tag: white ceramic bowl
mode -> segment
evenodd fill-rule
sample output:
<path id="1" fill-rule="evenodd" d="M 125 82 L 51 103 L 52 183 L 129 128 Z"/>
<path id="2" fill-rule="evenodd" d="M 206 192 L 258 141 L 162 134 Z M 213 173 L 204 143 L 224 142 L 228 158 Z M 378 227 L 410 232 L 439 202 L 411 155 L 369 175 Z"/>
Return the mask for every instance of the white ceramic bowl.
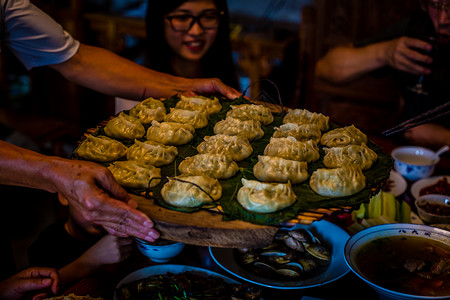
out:
<path id="1" fill-rule="evenodd" d="M 435 158 L 435 152 L 429 149 L 421 147 L 415 146 L 403 146 L 394 149 L 391 154 L 394 159 L 394 167 L 397 172 L 407 179 L 413 181 L 429 177 L 433 174 L 436 165 L 439 161 L 439 157 Z"/>
<path id="2" fill-rule="evenodd" d="M 450 215 L 441 215 L 432 213 L 427 211 L 421 207 L 427 203 L 434 205 L 441 205 L 439 206 L 450 208 L 450 196 L 433 194 L 429 194 L 421 196 L 415 201 L 415 205 L 417 209 L 419 215 L 421 219 L 427 223 L 432 224 L 446 224 L 450 223 Z"/>
<path id="3" fill-rule="evenodd" d="M 350 237 L 345 246 L 344 251 L 345 260 L 351 271 L 375 290 L 379 295 L 381 300 L 433 300 L 450 299 L 450 295 L 440 296 L 422 296 L 402 293 L 385 288 L 370 281 L 360 270 L 357 264 L 357 256 L 362 248 L 369 243 L 380 238 L 401 236 L 402 237 L 414 236 L 415 237 L 421 237 L 443 243 L 448 244 L 450 240 L 450 231 L 425 225 L 400 223 L 393 223 L 373 226 L 363 230 Z"/>
<path id="4" fill-rule="evenodd" d="M 165 240 L 159 240 L 153 243 L 148 242 L 138 238 L 135 238 L 136 244 L 141 253 L 153 261 L 159 263 L 164 263 L 169 261 L 178 255 L 183 249 L 185 244 L 180 242 L 173 242 Z"/>

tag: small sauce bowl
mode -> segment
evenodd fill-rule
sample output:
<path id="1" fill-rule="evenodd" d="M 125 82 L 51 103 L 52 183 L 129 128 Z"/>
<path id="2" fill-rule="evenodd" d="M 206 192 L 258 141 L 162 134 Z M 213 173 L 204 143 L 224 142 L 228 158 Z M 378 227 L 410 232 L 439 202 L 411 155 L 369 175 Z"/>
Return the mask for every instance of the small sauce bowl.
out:
<path id="1" fill-rule="evenodd" d="M 394 149 L 391 154 L 394 159 L 394 167 L 397 172 L 407 179 L 413 181 L 429 177 L 433 174 L 436 165 L 440 159 L 435 152 L 429 149 L 421 147 L 415 146 L 403 146 Z"/>
<path id="2" fill-rule="evenodd" d="M 424 195 L 415 200 L 415 204 L 420 218 L 425 222 L 431 224 L 446 224 L 450 223 L 450 196 L 433 194 L 427 194 L 429 195 Z"/>

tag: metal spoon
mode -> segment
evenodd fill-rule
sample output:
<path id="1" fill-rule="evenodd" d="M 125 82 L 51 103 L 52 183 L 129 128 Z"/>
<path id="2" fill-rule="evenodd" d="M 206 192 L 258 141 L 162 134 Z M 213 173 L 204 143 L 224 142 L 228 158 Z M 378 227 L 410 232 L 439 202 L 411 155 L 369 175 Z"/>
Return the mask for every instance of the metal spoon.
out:
<path id="1" fill-rule="evenodd" d="M 440 149 L 436 151 L 434 157 L 432 161 L 434 162 L 432 163 L 435 163 L 437 159 L 438 159 L 440 155 L 444 153 L 450 149 L 448 145 L 446 145 L 440 148 Z"/>

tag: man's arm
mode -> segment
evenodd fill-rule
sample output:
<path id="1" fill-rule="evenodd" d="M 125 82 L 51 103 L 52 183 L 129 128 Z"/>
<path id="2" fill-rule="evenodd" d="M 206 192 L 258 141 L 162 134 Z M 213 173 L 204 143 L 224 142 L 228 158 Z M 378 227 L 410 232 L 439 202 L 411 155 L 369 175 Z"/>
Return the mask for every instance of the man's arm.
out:
<path id="1" fill-rule="evenodd" d="M 69 80 L 102 93 L 114 96 L 138 100 L 142 100 L 148 97 L 169 97 L 178 94 L 192 95 L 201 94 L 221 94 L 230 99 L 233 99 L 241 95 L 238 91 L 225 85 L 218 79 L 190 79 L 178 77 L 152 70 L 142 66 L 102 48 L 81 44 L 79 49 L 75 55 L 66 62 L 49 66 L 59 72 Z"/>

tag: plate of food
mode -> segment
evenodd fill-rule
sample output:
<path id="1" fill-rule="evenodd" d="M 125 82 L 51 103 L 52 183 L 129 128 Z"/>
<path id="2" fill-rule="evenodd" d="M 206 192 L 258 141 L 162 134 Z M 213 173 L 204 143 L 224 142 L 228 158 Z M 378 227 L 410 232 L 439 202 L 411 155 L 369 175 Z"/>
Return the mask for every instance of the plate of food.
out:
<path id="1" fill-rule="evenodd" d="M 444 176 L 436 176 L 420 180 L 412 184 L 410 191 L 412 196 L 416 199 L 423 195 L 428 194 L 433 194 L 450 195 L 450 176 Z"/>
<path id="2" fill-rule="evenodd" d="M 308 225 L 297 225 L 291 228 L 282 228 L 277 233 L 271 246 L 260 249 L 249 249 L 209 248 L 211 256 L 218 265 L 231 274 L 245 281 L 262 286 L 279 289 L 301 289 L 324 285 L 338 279 L 347 274 L 349 270 L 345 262 L 343 253 L 346 242 L 350 235 L 339 227 L 325 220 L 320 220 Z"/>
<path id="3" fill-rule="evenodd" d="M 150 266 L 140 269 L 128 275 L 119 282 L 116 288 L 114 295 L 114 300 L 144 299 L 145 297 L 153 299 L 188 299 L 185 297 L 192 297 L 192 299 L 201 299 L 206 295 L 213 297 L 215 295 L 229 299 L 236 297 L 241 299 L 260 299 L 260 289 L 242 284 L 230 278 L 209 270 L 201 268 L 184 265 L 178 265 L 167 264 L 163 265 Z M 246 295 L 244 291 L 250 292 Z M 249 298 L 249 294 L 254 297 Z"/>
<path id="4" fill-rule="evenodd" d="M 392 170 L 390 173 L 390 175 L 386 186 L 385 191 L 391 193 L 396 197 L 400 196 L 401 195 L 406 191 L 407 187 L 407 183 L 405 179 L 398 173 L 396 171 Z"/>

